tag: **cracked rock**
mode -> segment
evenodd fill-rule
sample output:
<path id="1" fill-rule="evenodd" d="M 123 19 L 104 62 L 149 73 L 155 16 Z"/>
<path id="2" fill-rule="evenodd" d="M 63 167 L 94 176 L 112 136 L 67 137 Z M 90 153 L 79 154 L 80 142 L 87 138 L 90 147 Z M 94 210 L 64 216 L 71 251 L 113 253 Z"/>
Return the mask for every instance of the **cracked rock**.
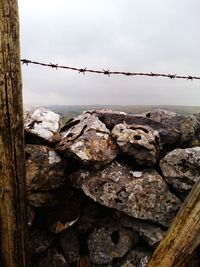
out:
<path id="1" fill-rule="evenodd" d="M 159 158 L 159 154 L 161 149 L 160 137 L 158 131 L 154 130 L 151 128 L 147 126 L 137 125 L 128 125 L 125 123 L 123 124 L 118 124 L 113 128 L 112 133 L 112 134 L 121 150 L 134 158 L 139 165 L 142 165 L 151 166 L 155 165 Z"/>
<path id="2" fill-rule="evenodd" d="M 122 267 L 147 267 L 148 262 L 152 254 L 152 251 L 139 248 L 140 249 L 134 249 L 129 252 L 123 260 L 120 265 Z"/>
<path id="3" fill-rule="evenodd" d="M 182 191 L 186 191 L 191 189 L 194 184 L 200 176 L 200 147 L 193 147 L 195 148 L 177 149 L 176 149 L 167 154 L 160 162 L 160 166 L 162 173 L 167 181 L 176 189 Z"/>
<path id="4" fill-rule="evenodd" d="M 59 140 L 60 140 L 59 129 L 60 131 L 61 123 L 61 116 L 45 108 L 36 108 L 38 109 L 26 111 L 24 117 L 24 124 L 25 134 L 27 135 L 26 138 L 31 140 L 31 143 L 43 143 L 41 142 L 53 143 Z"/>
<path id="5" fill-rule="evenodd" d="M 169 191 L 167 184 L 163 178 L 153 169 L 148 169 L 141 171 L 135 171 L 126 165 L 114 161 L 103 169 L 98 171 L 90 170 L 80 170 L 74 173 L 69 177 L 72 183 L 77 187 L 82 189 L 86 195 L 103 205 L 123 212 L 132 217 L 148 220 L 159 223 L 165 226 L 169 226 L 177 211 L 180 208 L 181 202 L 176 196 Z"/>
<path id="6" fill-rule="evenodd" d="M 160 122 L 156 121 L 144 116 L 145 115 L 130 115 L 120 114 L 108 112 L 108 113 L 99 111 L 96 115 L 98 116 L 101 121 L 105 124 L 107 128 L 111 130 L 113 129 L 115 125 L 120 124 L 125 122 L 126 124 L 131 125 L 133 124 L 147 126 L 151 127 L 153 129 L 158 131 L 160 136 L 162 146 L 169 147 L 176 145 L 179 141 L 181 134 L 180 130 L 170 125 L 166 125 Z"/>
<path id="7" fill-rule="evenodd" d="M 58 188 L 63 185 L 65 178 L 65 170 L 66 160 L 61 159 L 59 155 L 52 149 L 48 147 L 44 146 L 34 145 L 27 145 L 26 150 L 27 157 L 26 164 L 26 175 L 27 189 L 31 191 L 45 191 L 54 190 Z"/>
<path id="8" fill-rule="evenodd" d="M 129 228 L 139 233 L 139 234 L 143 240 L 153 247 L 157 245 L 163 238 L 166 232 L 165 231 L 161 229 L 161 227 L 152 223 L 148 221 L 137 219 L 131 217 L 124 214 L 120 212 L 116 212 L 117 217 L 120 222 L 124 227 Z"/>
<path id="9" fill-rule="evenodd" d="M 118 150 L 117 146 L 114 140 L 109 131 L 103 123 L 94 115 L 89 114 L 88 112 L 77 117 L 64 126 L 61 132 L 62 139 L 57 146 L 57 150 L 67 156 L 72 156 L 76 158 L 84 164 L 91 164 L 95 167 L 98 168 L 110 162 L 117 156 Z"/>
<path id="10" fill-rule="evenodd" d="M 200 123 L 196 117 L 192 115 L 190 116 L 186 116 L 178 115 L 177 113 L 161 109 L 154 109 L 156 110 L 149 111 L 143 114 L 147 117 L 154 121 L 161 123 L 168 127 L 172 127 L 177 130 L 181 133 L 178 145 L 182 147 L 183 146 L 192 146 L 199 142 L 200 140 Z"/>
<path id="11" fill-rule="evenodd" d="M 90 257 L 91 261 L 96 264 L 105 264 L 110 262 L 115 258 L 120 258 L 122 257 L 137 243 L 138 239 L 138 234 L 133 232 L 133 231 L 122 228 L 118 223 L 114 222 L 109 222 L 111 223 L 106 223 L 106 224 L 99 227 L 96 227 L 91 234 L 88 239 L 88 245 Z"/>

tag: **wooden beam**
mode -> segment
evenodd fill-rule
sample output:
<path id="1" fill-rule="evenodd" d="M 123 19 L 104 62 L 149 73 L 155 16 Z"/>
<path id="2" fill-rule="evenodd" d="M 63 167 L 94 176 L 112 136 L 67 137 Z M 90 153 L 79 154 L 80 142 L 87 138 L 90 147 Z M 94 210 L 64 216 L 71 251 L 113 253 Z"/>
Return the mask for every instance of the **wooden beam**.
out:
<path id="1" fill-rule="evenodd" d="M 196 183 L 193 188 L 190 192 L 170 227 L 166 235 L 162 241 L 161 241 L 149 262 L 147 266 L 150 267 L 184 267 L 187 262 L 195 249 L 200 243 L 200 178 Z"/>
<path id="2" fill-rule="evenodd" d="M 28 267 L 26 255 L 27 243 L 26 197 L 25 180 L 24 138 L 23 129 L 22 87 L 20 59 L 19 34 L 19 21 L 17 0 L 0 0 L 0 267 Z"/>

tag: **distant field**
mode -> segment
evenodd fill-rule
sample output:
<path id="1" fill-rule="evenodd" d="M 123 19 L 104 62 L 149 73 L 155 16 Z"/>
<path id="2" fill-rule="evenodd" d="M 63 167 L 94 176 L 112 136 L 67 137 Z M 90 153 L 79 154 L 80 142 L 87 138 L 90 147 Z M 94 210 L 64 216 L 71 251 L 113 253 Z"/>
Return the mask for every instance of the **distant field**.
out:
<path id="1" fill-rule="evenodd" d="M 57 105 L 53 105 L 46 107 L 53 111 L 63 116 L 63 121 L 64 123 L 70 119 L 73 118 L 81 113 L 86 110 L 105 109 L 109 109 L 114 110 L 123 111 L 129 114 L 135 114 L 158 108 L 166 109 L 167 110 L 177 112 L 178 114 L 185 115 L 190 115 L 196 113 L 200 113 L 200 106 L 169 106 L 165 105 L 161 106 L 157 105 L 153 106 L 141 105 L 128 105 L 124 106 L 118 105 L 75 105 L 71 106 Z"/>

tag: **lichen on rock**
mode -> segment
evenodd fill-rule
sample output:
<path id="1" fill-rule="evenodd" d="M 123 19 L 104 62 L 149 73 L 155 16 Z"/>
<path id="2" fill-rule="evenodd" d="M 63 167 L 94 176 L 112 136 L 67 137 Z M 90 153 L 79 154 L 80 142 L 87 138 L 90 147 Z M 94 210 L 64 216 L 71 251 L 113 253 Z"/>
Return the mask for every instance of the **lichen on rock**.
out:
<path id="1" fill-rule="evenodd" d="M 142 171 L 138 178 L 138 173 L 128 166 L 115 161 L 108 165 L 101 170 L 96 171 L 80 170 L 71 175 L 70 178 L 71 182 L 77 187 L 82 189 L 86 195 L 103 205 L 122 211 L 128 215 L 137 218 L 149 220 L 168 226 L 172 220 L 180 206 L 181 202 L 178 198 L 169 191 L 167 184 L 163 178 L 153 169 L 147 169 Z"/>
<path id="2" fill-rule="evenodd" d="M 158 131 L 155 130 L 147 126 L 138 125 L 132 124 L 134 125 L 128 125 L 125 123 L 121 124 L 117 124 L 112 130 L 112 134 L 121 150 L 134 158 L 136 162 L 140 165 L 152 166 L 156 164 L 159 158 L 159 154 L 161 149 L 160 137 Z"/>
<path id="3" fill-rule="evenodd" d="M 172 151 L 165 156 L 160 162 L 160 167 L 163 175 L 168 182 L 176 189 L 182 191 L 187 191 L 191 189 L 194 184 L 200 177 L 200 147 L 194 147 L 192 148 L 188 148 L 182 149 L 178 148 Z"/>
<path id="4" fill-rule="evenodd" d="M 108 129 L 106 127 L 96 116 L 86 113 L 77 117 L 72 121 L 65 125 L 61 131 L 62 139 L 56 147 L 59 152 L 67 156 L 71 156 L 76 158 L 84 164 L 89 165 L 89 164 L 96 168 L 100 168 L 100 167 L 109 163 L 116 157 L 118 153 L 118 149 L 116 144 Z"/>
<path id="5" fill-rule="evenodd" d="M 59 132 L 61 125 L 61 116 L 45 108 L 37 108 L 35 109 L 26 111 L 24 115 L 24 126 L 25 132 L 29 134 L 33 139 L 35 138 L 39 138 L 43 141 L 50 142 L 55 142 L 59 140 Z"/>

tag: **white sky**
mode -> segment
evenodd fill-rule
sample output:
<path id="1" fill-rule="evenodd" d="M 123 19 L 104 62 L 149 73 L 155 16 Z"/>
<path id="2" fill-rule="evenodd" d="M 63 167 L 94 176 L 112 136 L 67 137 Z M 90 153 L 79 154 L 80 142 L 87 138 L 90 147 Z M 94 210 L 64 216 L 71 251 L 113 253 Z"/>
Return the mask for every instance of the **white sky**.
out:
<path id="1" fill-rule="evenodd" d="M 107 0 L 19 0 L 21 35 L 21 58 L 25 58 L 38 61 L 57 63 L 69 66 L 128 71 L 155 72 L 192 75 L 200 75 L 200 0 L 194 0 Z M 186 105 L 200 105 L 200 81 L 172 80 L 164 78 L 154 78 L 114 76 L 109 77 L 96 74 L 88 74 L 84 75 L 71 71 L 57 70 L 32 65 L 22 67 L 23 73 L 24 104 L 119 104 L 123 105 L 127 104 Z"/>

